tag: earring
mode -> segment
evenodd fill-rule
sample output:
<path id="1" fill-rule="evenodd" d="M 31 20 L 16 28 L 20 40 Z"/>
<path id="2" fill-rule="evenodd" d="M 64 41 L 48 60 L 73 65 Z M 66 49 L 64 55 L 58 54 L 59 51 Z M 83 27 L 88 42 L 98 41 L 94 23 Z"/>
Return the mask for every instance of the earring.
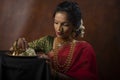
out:
<path id="1" fill-rule="evenodd" d="M 72 38 L 75 38 L 76 36 L 76 34 L 74 30 L 71 35 Z"/>

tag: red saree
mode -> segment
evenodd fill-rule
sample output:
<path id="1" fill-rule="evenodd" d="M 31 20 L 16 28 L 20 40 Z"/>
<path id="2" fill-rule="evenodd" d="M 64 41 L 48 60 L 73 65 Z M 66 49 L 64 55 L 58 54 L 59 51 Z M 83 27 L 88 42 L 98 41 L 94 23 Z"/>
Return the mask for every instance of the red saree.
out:
<path id="1" fill-rule="evenodd" d="M 78 80 L 97 80 L 97 76 L 96 63 L 96 57 L 93 49 L 90 44 L 84 41 L 79 41 L 75 43 L 74 51 L 73 54 L 71 64 L 68 70 L 64 73 L 63 74 L 70 76 Z M 58 53 L 58 58 L 59 64 L 64 64 L 64 63 L 66 60 L 68 53 L 69 55 L 70 45 L 66 45 L 60 49 Z M 64 68 L 60 68 L 58 72 L 61 72 L 59 71 L 63 69 Z M 54 65 L 53 67 L 55 67 Z"/>
<path id="2" fill-rule="evenodd" d="M 57 71 L 69 76 L 70 76 L 78 80 L 97 80 L 97 76 L 96 63 L 96 56 L 92 47 L 90 44 L 84 41 L 76 41 L 75 44 L 73 53 L 69 68 L 68 69 L 67 71 L 63 73 L 63 72 L 60 71 L 66 68 L 62 67 L 64 68 L 59 68 L 58 70 L 54 69 Z M 30 43 L 29 42 L 29 46 L 37 51 L 40 51 L 46 53 L 46 54 L 50 52 L 52 50 L 54 37 L 48 36 L 46 36 L 44 37 Z M 66 61 L 69 54 L 70 48 L 71 50 L 71 45 L 69 44 L 67 44 L 62 47 L 60 49 L 57 54 L 57 59 L 58 57 L 57 61 L 58 61 L 60 65 L 65 63 L 65 61 Z M 56 61 L 52 59 L 55 58 L 53 54 L 49 55 L 51 54 L 48 54 L 51 58 L 51 60 L 53 64 L 53 68 L 57 67 L 56 66 L 55 64 L 54 66 L 54 61 Z"/>

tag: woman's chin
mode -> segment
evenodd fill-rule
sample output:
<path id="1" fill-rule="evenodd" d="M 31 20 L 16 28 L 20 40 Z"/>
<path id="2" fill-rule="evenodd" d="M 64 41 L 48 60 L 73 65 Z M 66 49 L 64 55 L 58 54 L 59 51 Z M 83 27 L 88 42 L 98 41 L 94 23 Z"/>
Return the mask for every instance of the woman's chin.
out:
<path id="1" fill-rule="evenodd" d="M 63 36 L 59 35 L 56 36 L 59 38 L 63 38 Z"/>

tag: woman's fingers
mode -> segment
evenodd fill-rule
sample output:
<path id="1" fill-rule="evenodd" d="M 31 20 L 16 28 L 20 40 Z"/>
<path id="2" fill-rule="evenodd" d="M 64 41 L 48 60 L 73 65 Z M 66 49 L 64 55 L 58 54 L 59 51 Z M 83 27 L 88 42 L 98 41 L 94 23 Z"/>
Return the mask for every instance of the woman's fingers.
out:
<path id="1" fill-rule="evenodd" d="M 25 39 L 24 44 L 25 42 L 25 49 L 29 48 L 28 47 L 28 43 Z"/>
<path id="2" fill-rule="evenodd" d="M 17 42 L 17 48 L 20 49 L 24 49 L 24 43 L 22 39 L 23 38 L 19 38 Z"/>
<path id="3" fill-rule="evenodd" d="M 22 38 L 23 42 L 23 48 L 26 50 L 28 48 L 28 44 L 26 40 L 24 39 L 26 38 Z"/>
<path id="4" fill-rule="evenodd" d="M 50 65 L 51 65 L 51 62 L 49 56 L 45 54 L 39 54 L 39 58 L 46 59 L 46 63 Z"/>
<path id="5" fill-rule="evenodd" d="M 39 54 L 39 56 L 40 58 L 49 59 L 48 55 L 44 54 Z"/>
<path id="6" fill-rule="evenodd" d="M 17 47 L 22 50 L 26 50 L 28 48 L 28 44 L 26 40 L 24 39 L 26 38 L 19 38 L 17 42 Z"/>

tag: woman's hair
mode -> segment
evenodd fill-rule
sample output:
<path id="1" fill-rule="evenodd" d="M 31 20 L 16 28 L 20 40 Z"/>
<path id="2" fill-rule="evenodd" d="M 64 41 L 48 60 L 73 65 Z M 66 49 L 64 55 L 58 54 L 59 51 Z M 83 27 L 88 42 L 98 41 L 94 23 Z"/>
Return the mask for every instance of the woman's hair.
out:
<path id="1" fill-rule="evenodd" d="M 76 29 L 75 34 L 76 32 L 76 38 L 80 33 L 82 31 L 78 30 L 78 29 L 81 24 L 81 12 L 79 7 L 77 3 L 75 2 L 69 1 L 65 1 L 59 4 L 58 5 L 55 10 L 53 16 L 54 17 L 56 16 L 54 15 L 58 12 L 59 12 L 63 11 L 67 13 L 68 17 L 68 19 L 72 24 L 75 28 Z"/>

